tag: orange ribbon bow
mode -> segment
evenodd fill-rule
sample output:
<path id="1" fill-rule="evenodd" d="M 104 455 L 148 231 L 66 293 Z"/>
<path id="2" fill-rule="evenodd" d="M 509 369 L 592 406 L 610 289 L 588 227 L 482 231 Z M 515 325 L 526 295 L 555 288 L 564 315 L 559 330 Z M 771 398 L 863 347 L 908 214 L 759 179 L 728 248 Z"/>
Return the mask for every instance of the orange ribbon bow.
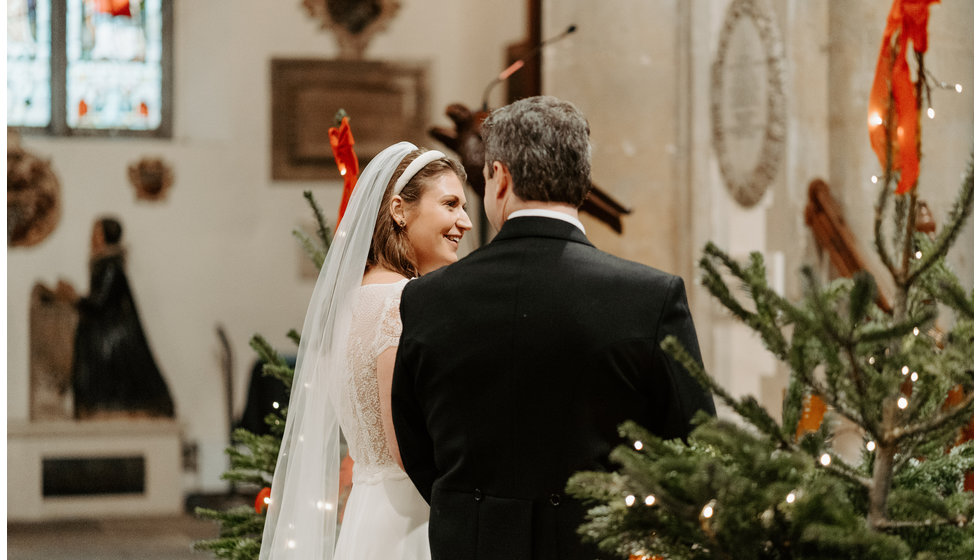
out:
<path id="1" fill-rule="evenodd" d="M 330 143 L 338 168 L 344 179 L 343 193 L 337 221 L 338 227 L 343 216 L 356 183 L 359 172 L 358 160 L 354 151 L 354 140 L 350 129 L 349 118 L 344 116 L 339 127 L 330 127 L 328 131 Z"/>
<path id="2" fill-rule="evenodd" d="M 916 104 L 915 93 L 906 56 L 908 42 L 912 41 L 915 52 L 924 53 L 927 49 L 927 28 L 930 4 L 939 2 L 939 0 L 894 0 L 887 21 L 870 97 L 868 120 L 871 144 L 883 168 L 887 165 L 885 125 L 890 126 L 893 149 L 892 167 L 902 172 L 896 191 L 900 195 L 909 192 L 916 183 L 919 174 L 918 139 L 919 108 Z M 894 102 L 894 118 L 891 123 L 886 123 L 889 103 L 889 81 L 891 85 L 891 96 Z M 898 35 L 893 47 L 893 40 L 897 31 Z"/>

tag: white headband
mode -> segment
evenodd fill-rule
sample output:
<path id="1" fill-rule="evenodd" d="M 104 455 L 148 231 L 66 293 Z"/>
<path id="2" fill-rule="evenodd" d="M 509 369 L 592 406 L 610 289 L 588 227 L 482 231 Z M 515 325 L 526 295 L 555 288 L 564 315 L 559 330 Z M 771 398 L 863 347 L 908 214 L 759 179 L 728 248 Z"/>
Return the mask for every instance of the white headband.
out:
<path id="1" fill-rule="evenodd" d="M 431 162 L 447 156 L 442 152 L 437 150 L 429 150 L 424 152 L 411 162 L 395 183 L 393 191 L 393 195 L 398 195 L 412 178 L 423 168 Z"/>

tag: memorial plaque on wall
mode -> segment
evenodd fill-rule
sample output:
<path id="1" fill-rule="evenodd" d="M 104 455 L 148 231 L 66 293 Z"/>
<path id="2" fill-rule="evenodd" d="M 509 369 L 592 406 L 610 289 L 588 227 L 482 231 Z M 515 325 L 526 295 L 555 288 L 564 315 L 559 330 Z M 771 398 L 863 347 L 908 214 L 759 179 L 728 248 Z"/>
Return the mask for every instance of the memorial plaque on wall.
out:
<path id="1" fill-rule="evenodd" d="M 784 58 L 781 39 L 771 13 L 762 0 L 732 0 L 719 36 L 718 47 L 711 74 L 711 107 L 712 141 L 725 185 L 739 204 L 750 208 L 762 198 L 782 164 L 785 139 L 785 103 Z"/>
<path id="2" fill-rule="evenodd" d="M 276 180 L 316 180 L 341 178 L 329 143 L 328 128 L 336 125 L 334 118 L 339 109 L 344 109 L 350 118 L 360 169 L 364 168 L 373 156 L 397 141 L 406 140 L 421 146 L 425 138 L 425 127 L 428 123 L 428 64 L 421 62 L 391 62 L 321 59 L 272 59 L 271 65 L 272 105 L 272 178 Z"/>

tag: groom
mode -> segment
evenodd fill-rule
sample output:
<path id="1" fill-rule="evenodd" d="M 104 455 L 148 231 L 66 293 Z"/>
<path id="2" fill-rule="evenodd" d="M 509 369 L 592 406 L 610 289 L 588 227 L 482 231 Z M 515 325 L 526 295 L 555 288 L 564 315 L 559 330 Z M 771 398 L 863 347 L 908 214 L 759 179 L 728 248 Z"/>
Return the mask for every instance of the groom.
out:
<path id="1" fill-rule="evenodd" d="M 394 425 L 405 469 L 431 507 L 429 533 L 433 560 L 484 559 L 593 559 L 596 549 L 582 544 L 575 530 L 584 520 L 585 508 L 563 492 L 568 478 L 579 470 L 609 469 L 608 454 L 618 444 L 617 425 L 631 418 L 663 438 L 684 437 L 691 429 L 690 420 L 699 409 L 714 414 L 713 399 L 686 371 L 659 348 L 664 337 L 673 334 L 697 361 L 701 357 L 683 283 L 678 277 L 604 253 L 590 243 L 576 214 L 591 185 L 589 126 L 575 106 L 551 97 L 527 98 L 492 112 L 482 127 L 485 144 L 485 209 L 491 224 L 499 231 L 491 243 L 454 264 L 407 283 L 400 302 L 403 329 L 394 372 L 392 402 Z"/>

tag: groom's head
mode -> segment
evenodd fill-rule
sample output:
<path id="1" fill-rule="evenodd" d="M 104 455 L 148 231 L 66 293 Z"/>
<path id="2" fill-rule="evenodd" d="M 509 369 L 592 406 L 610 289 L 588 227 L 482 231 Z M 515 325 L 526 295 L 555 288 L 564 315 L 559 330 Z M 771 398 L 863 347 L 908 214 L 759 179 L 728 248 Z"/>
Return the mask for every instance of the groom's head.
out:
<path id="1" fill-rule="evenodd" d="M 589 126 L 583 114 L 571 103 L 548 96 L 537 96 L 523 99 L 493 111 L 482 124 L 482 135 L 485 146 L 485 177 L 492 179 L 499 170 L 509 174 L 514 194 L 522 200 L 568 204 L 577 208 L 582 204 L 591 186 L 591 147 L 589 141 Z"/>

